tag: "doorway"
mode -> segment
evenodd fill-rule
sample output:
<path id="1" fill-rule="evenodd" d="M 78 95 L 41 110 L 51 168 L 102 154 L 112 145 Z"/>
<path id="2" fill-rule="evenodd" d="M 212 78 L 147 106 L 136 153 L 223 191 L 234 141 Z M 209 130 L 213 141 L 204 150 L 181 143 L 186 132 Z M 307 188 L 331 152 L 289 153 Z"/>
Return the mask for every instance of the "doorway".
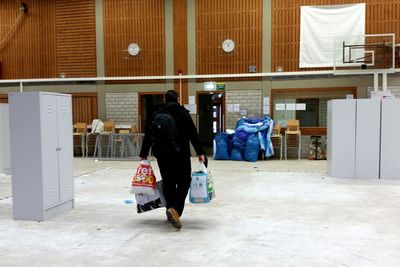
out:
<path id="1" fill-rule="evenodd" d="M 165 93 L 160 92 L 157 92 L 153 93 L 139 93 L 139 104 L 140 126 L 140 132 L 144 133 L 149 122 L 150 123 L 151 123 L 153 114 L 158 108 L 164 104 Z"/>
<path id="2" fill-rule="evenodd" d="M 213 146 L 213 142 L 215 134 L 225 131 L 225 120 L 224 122 L 225 115 L 224 111 L 225 95 L 225 91 L 214 91 L 212 92 L 197 92 L 198 106 L 198 128 L 200 141 L 206 150 L 206 154 L 212 154 Z"/>

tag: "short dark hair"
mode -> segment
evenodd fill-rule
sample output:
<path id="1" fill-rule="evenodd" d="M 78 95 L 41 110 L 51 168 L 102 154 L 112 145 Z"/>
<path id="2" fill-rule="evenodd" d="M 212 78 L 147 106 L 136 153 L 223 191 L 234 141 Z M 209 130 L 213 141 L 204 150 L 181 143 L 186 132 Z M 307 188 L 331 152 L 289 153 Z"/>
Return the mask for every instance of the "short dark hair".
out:
<path id="1" fill-rule="evenodd" d="M 175 90 L 168 90 L 166 94 L 166 102 L 176 102 L 177 104 L 179 95 Z"/>

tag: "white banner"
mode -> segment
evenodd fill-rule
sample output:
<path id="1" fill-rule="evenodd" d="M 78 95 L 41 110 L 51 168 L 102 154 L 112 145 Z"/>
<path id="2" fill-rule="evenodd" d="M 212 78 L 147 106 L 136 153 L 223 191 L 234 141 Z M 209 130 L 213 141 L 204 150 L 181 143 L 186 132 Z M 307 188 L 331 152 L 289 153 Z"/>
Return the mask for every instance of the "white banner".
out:
<path id="1" fill-rule="evenodd" d="M 364 2 L 361 4 L 341 5 L 319 6 L 301 6 L 301 13 L 300 38 L 300 68 L 333 67 L 333 62 L 334 38 L 340 36 L 365 35 L 365 14 L 366 6 Z"/>

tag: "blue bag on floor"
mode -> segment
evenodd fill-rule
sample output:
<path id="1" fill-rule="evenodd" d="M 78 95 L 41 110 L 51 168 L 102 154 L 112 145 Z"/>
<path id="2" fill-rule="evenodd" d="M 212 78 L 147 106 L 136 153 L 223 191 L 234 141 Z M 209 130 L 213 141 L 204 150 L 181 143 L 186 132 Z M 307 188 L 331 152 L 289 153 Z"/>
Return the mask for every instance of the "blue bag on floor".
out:
<path id="1" fill-rule="evenodd" d="M 245 160 L 252 162 L 256 162 L 257 161 L 260 149 L 260 141 L 258 135 L 259 134 L 250 134 L 248 138 L 246 144 L 245 152 L 244 154 Z"/>
<path id="2" fill-rule="evenodd" d="M 215 137 L 215 152 L 214 159 L 217 160 L 229 160 L 230 158 L 229 152 L 228 135 L 227 133 L 218 133 Z"/>
<path id="3" fill-rule="evenodd" d="M 242 154 L 239 149 L 235 148 L 233 148 L 231 154 L 231 160 L 239 161 L 243 161 L 243 157 Z"/>

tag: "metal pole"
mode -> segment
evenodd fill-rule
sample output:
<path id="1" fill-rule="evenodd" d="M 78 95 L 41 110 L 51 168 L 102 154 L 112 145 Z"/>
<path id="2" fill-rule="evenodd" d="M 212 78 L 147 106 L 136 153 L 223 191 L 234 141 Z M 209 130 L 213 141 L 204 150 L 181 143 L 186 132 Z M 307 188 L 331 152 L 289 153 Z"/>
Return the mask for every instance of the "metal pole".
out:
<path id="1" fill-rule="evenodd" d="M 383 73 L 382 76 L 382 89 L 383 91 L 387 91 L 387 73 Z"/>
<path id="2" fill-rule="evenodd" d="M 179 82 L 179 101 L 181 106 L 182 104 L 182 97 L 183 99 L 182 94 L 182 81 L 181 77 L 180 77 Z M 182 74 L 180 71 L 179 76 L 181 76 L 182 76 Z"/>
<path id="3" fill-rule="evenodd" d="M 23 92 L 23 82 L 20 82 L 20 92 Z"/>
<path id="4" fill-rule="evenodd" d="M 379 75 L 378 73 L 374 73 L 374 91 L 378 91 L 379 85 Z"/>

